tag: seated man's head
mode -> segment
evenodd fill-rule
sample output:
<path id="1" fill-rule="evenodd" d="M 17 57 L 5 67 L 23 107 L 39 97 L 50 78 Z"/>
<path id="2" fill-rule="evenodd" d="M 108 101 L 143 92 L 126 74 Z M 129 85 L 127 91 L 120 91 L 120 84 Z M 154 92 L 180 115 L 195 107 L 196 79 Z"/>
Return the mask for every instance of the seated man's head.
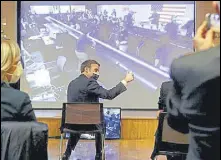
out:
<path id="1" fill-rule="evenodd" d="M 99 73 L 100 65 L 97 61 L 93 60 L 87 60 L 81 64 L 81 73 L 88 77 L 89 78 L 94 78 L 96 81 L 99 77 Z"/>
<path id="2" fill-rule="evenodd" d="M 14 83 L 16 83 L 19 79 L 23 71 L 22 65 L 20 59 L 20 49 L 17 43 L 10 40 L 1 40 L 1 80 L 5 82 Z"/>

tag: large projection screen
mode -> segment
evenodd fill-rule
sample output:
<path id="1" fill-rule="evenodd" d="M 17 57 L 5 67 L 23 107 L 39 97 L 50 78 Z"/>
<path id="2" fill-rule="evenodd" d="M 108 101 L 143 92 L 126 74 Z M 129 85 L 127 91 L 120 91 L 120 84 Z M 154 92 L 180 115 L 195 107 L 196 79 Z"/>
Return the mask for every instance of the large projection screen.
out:
<path id="1" fill-rule="evenodd" d="M 133 71 L 135 77 L 135 81 L 128 85 L 128 90 L 113 100 L 99 100 L 106 107 L 120 107 L 123 109 L 157 109 L 160 87 L 163 82 L 169 80 L 170 65 L 173 60 L 187 53 L 193 52 L 193 39 L 195 28 L 195 1 L 148 1 L 144 2 L 134 1 L 96 1 L 90 2 L 84 1 L 80 2 L 66 1 L 57 2 L 45 1 L 20 1 L 19 23 L 20 41 L 22 58 L 24 63 L 24 73 L 21 79 L 21 89 L 30 95 L 34 108 L 61 108 L 63 102 L 67 102 L 67 88 L 69 83 L 74 79 L 80 75 L 79 69 L 79 65 L 82 60 L 93 59 L 98 61 L 101 65 L 99 82 L 104 88 L 109 89 L 118 84 L 124 77 L 127 71 Z M 80 56 L 75 51 L 78 42 L 84 35 L 88 35 L 85 43 L 81 41 L 85 54 Z M 91 45 L 90 41 L 96 42 L 96 46 Z"/>

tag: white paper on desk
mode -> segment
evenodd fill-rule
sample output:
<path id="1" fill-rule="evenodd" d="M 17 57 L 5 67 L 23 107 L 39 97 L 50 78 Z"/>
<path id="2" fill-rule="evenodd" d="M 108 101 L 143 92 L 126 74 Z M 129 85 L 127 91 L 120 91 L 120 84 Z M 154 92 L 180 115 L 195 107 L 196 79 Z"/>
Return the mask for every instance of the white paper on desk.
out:
<path id="1" fill-rule="evenodd" d="M 55 43 L 53 42 L 55 41 L 51 40 L 50 36 L 43 36 L 42 39 L 44 41 L 45 45 L 50 45 Z"/>
<path id="2" fill-rule="evenodd" d="M 34 40 L 41 39 L 41 35 L 36 35 L 38 36 L 32 36 L 27 39 L 31 40 Z"/>
<path id="3" fill-rule="evenodd" d="M 40 94 L 38 95 L 33 97 L 32 100 L 33 101 L 44 101 L 47 102 L 45 101 L 54 102 L 56 101 L 55 96 L 53 93 L 47 92 L 42 93 L 44 94 Z"/>
<path id="4" fill-rule="evenodd" d="M 35 71 L 33 74 L 27 74 L 26 77 L 28 82 L 34 84 L 30 87 L 44 87 L 51 86 L 50 79 L 49 71 L 45 69 L 43 69 Z M 37 78 L 40 77 L 42 78 Z"/>
<path id="5" fill-rule="evenodd" d="M 49 71 L 45 69 L 41 69 L 41 70 L 34 71 L 36 72 L 34 73 L 36 78 L 36 84 L 38 87 L 42 87 L 49 86 L 51 85 L 50 80 L 50 76 Z M 40 77 L 42 78 L 37 78 Z"/>

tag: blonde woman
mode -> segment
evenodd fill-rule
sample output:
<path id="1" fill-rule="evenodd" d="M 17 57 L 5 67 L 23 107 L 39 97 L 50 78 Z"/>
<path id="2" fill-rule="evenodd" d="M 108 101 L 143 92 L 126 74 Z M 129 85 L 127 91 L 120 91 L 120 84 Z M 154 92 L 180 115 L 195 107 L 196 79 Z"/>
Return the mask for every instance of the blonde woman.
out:
<path id="1" fill-rule="evenodd" d="M 23 71 L 22 65 L 20 59 L 20 50 L 18 44 L 10 40 L 1 40 L 1 121 L 36 121 L 36 119 L 31 103 L 29 96 L 25 93 L 21 91 L 14 89 L 9 86 L 9 83 L 16 83 L 19 79 Z"/>

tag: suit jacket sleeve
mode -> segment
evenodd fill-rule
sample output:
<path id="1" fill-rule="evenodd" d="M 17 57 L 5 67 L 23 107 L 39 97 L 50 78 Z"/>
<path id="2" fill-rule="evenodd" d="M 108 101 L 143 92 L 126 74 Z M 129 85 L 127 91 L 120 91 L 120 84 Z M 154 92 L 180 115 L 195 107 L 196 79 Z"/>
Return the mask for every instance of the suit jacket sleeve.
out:
<path id="1" fill-rule="evenodd" d="M 203 104 L 207 104 L 204 106 L 210 106 L 211 101 L 207 102 L 206 98 L 212 100 L 215 95 L 212 95 L 214 91 L 216 89 L 212 89 L 210 90 L 214 90 L 210 92 L 209 93 L 207 88 L 208 88 L 207 84 L 201 84 L 197 87 L 195 87 L 190 90 L 188 92 L 183 89 L 181 97 L 177 92 L 176 85 L 174 88 L 169 97 L 168 112 L 169 113 L 168 124 L 173 128 L 178 131 L 183 133 L 187 133 L 188 131 L 188 124 L 191 124 L 199 126 L 203 126 L 203 127 L 212 125 L 212 124 L 216 123 L 217 119 L 212 116 L 217 117 L 213 112 L 212 109 L 208 109 L 207 107 L 203 107 L 202 108 Z M 214 104 L 216 103 L 214 100 Z"/>
<path id="2" fill-rule="evenodd" d="M 91 94 L 89 93 L 96 94 L 98 97 L 99 95 L 99 98 L 112 100 L 113 99 L 125 91 L 126 91 L 126 87 L 120 82 L 119 84 L 112 88 L 113 89 L 108 90 L 99 85 L 97 81 L 92 79 L 89 81 L 88 88 L 88 93 Z"/>
<path id="3" fill-rule="evenodd" d="M 158 102 L 158 108 L 159 110 L 163 110 L 163 105 L 165 105 L 163 102 L 163 95 L 164 97 L 163 92 L 163 87 L 161 85 L 160 92 L 160 96 Z"/>
<path id="4" fill-rule="evenodd" d="M 181 105 L 182 103 L 179 95 L 177 89 L 178 91 L 178 89 L 175 83 L 174 86 L 168 95 L 167 104 L 168 122 L 169 126 L 174 129 L 182 133 L 188 133 L 188 122 L 186 118 L 182 113 L 180 110 Z"/>
<path id="5" fill-rule="evenodd" d="M 189 125 L 204 127 L 211 127 L 219 125 L 220 120 L 218 119 L 220 113 L 220 98 L 217 97 L 220 96 L 220 47 L 215 48 L 187 56 L 185 56 L 176 60 L 172 63 L 171 70 L 171 77 L 174 82 L 173 88 L 171 93 L 170 93 L 167 107 L 169 115 L 168 123 L 172 128 L 183 131 L 188 131 Z M 201 63 L 195 63 L 199 61 Z M 213 107 L 218 105 L 219 107 Z"/>
<path id="6" fill-rule="evenodd" d="M 168 92 L 167 103 L 168 120 L 168 125 L 172 128 L 182 133 L 187 133 L 189 132 L 188 127 L 188 123 L 187 119 L 183 114 L 180 109 L 182 108 L 181 106 L 183 102 L 182 103 L 181 96 L 182 98 L 181 92 L 182 94 L 182 89 L 179 83 L 178 83 L 176 78 L 174 74 L 174 62 L 171 67 L 171 77 L 173 81 L 173 85 L 169 93 Z"/>
<path id="7" fill-rule="evenodd" d="M 21 104 L 20 117 L 22 117 L 23 120 L 28 121 L 36 121 L 36 117 L 32 107 L 31 101 L 28 95 L 26 93 L 25 96 L 23 103 Z"/>

